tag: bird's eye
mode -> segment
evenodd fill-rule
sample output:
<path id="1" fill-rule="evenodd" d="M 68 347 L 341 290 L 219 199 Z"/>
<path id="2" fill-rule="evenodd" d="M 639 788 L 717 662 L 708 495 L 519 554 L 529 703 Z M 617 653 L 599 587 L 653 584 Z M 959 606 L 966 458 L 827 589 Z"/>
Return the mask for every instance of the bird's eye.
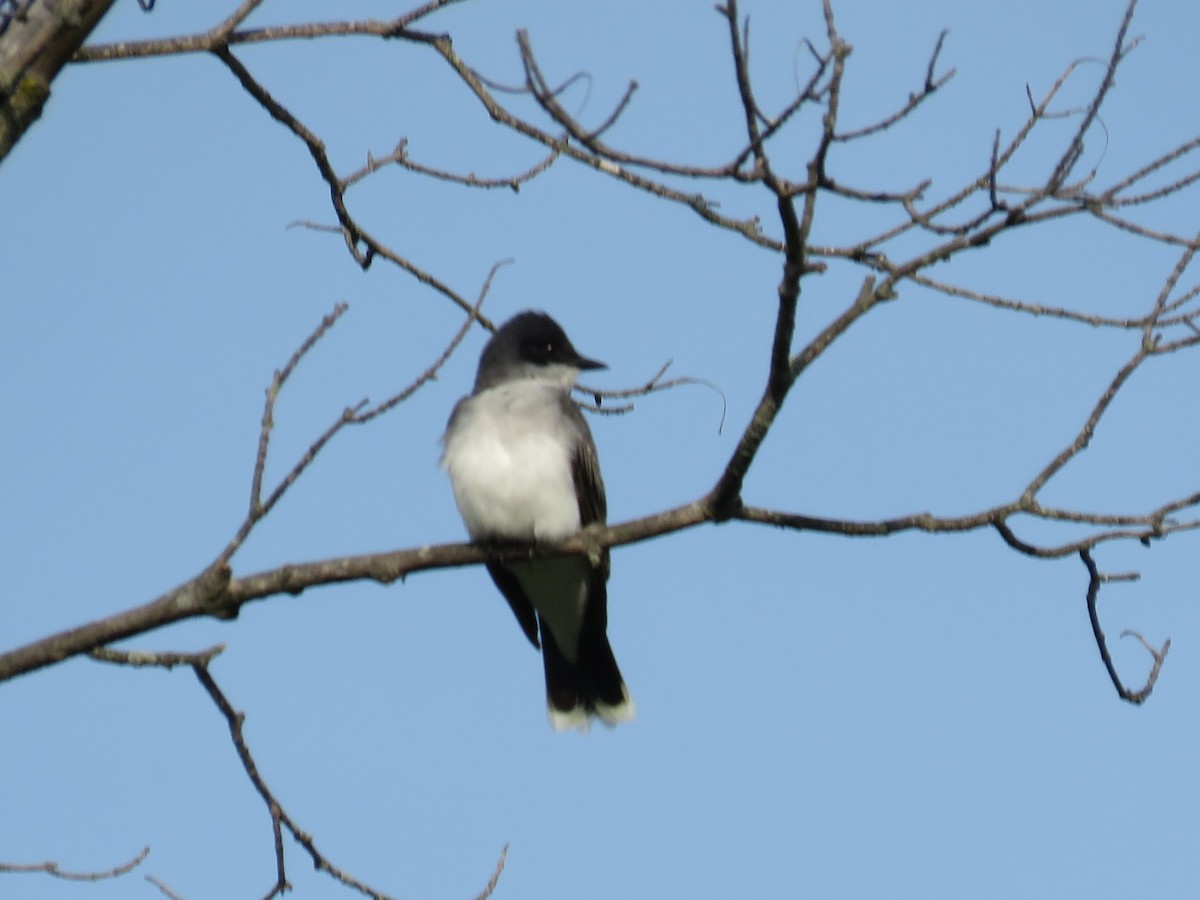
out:
<path id="1" fill-rule="evenodd" d="M 533 339 L 524 344 L 523 353 L 524 358 L 539 365 L 546 365 L 556 358 L 558 352 L 556 343 L 551 340 L 543 340 Z"/>

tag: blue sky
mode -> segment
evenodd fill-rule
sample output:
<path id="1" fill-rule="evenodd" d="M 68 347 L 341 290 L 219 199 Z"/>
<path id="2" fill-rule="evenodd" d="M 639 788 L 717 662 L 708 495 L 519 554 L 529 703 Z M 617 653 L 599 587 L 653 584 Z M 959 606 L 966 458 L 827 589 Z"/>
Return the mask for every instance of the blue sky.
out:
<path id="1" fill-rule="evenodd" d="M 389 895 L 469 898 L 482 889 L 504 844 L 511 849 L 496 897 L 1183 897 L 1198 883 L 1200 618 L 1195 601 L 1195 537 L 1099 550 L 1105 571 L 1141 570 L 1140 583 L 1106 587 L 1099 603 L 1121 672 L 1139 684 L 1149 659 L 1120 629 L 1174 642 L 1155 695 L 1136 710 L 1115 698 L 1089 632 L 1080 562 L 1021 558 L 992 534 L 852 540 L 731 525 L 689 531 L 614 552 L 609 635 L 640 712 L 635 724 L 560 736 L 545 723 L 540 664 L 481 568 L 426 573 L 389 587 L 358 583 L 250 605 L 236 622 L 191 622 L 128 642 L 139 649 L 190 650 L 227 643 L 211 672 L 246 718 L 246 737 L 267 783 L 332 861 Z M 337 237 L 284 227 L 295 220 L 333 221 L 327 193 L 304 147 L 260 110 L 216 59 L 197 56 L 71 67 L 57 82 L 45 115 L 0 167 L 0 422 L 0 646 L 7 648 L 145 602 L 203 569 L 238 527 L 247 503 L 264 386 L 324 314 L 343 299 L 351 309 L 298 370 L 279 401 L 268 480 L 279 477 L 347 403 L 387 397 L 425 369 L 460 324 L 459 311 L 383 261 L 362 273 Z M 518 193 L 469 191 L 395 170 L 378 172 L 347 195 L 353 212 L 384 242 L 473 298 L 493 263 L 506 258 L 484 309 L 499 320 L 529 306 L 553 313 L 582 352 L 611 366 L 589 382 L 615 388 L 641 383 L 662 364 L 720 385 L 729 406 L 699 386 L 647 397 L 627 416 L 593 418 L 614 522 L 694 499 L 711 487 L 760 395 L 775 308 L 779 260 L 684 211 L 563 161 Z M 811 514 L 872 519 L 924 510 L 960 515 L 1009 499 L 1073 435 L 1138 336 L 1016 316 L 908 288 L 846 335 L 796 386 L 746 485 L 746 502 Z M 149 873 L 186 898 L 262 895 L 274 878 L 269 818 L 239 767 L 222 720 L 189 671 L 131 671 L 79 659 L 0 686 L 0 860 L 102 870 L 151 845 L 148 861 L 123 880 L 81 886 L 32 875 L 0 877 L 0 897 L 156 897 Z M 850 56 L 843 121 L 862 125 L 895 108 L 919 83 L 938 32 L 950 29 L 941 61 L 958 75 L 916 118 L 878 140 L 839 150 L 835 171 L 866 186 L 899 188 L 932 176 L 934 195 L 947 194 L 986 165 L 995 128 L 1008 137 L 1069 61 L 1110 52 L 1121 3 L 856 3 L 835 7 Z M 549 77 L 590 72 L 568 106 L 598 123 L 634 78 L 641 88 L 610 142 L 645 155 L 715 165 L 743 142 L 724 25 L 710 4 L 467 2 L 425 23 L 453 35 L 458 53 L 493 79 L 520 80 L 514 30 L 526 27 Z M 233 560 L 238 575 L 293 562 L 460 540 L 463 535 L 436 443 L 453 402 L 469 388 L 485 334 L 477 330 L 434 382 L 384 419 L 339 435 Z M 244 64 L 324 140 L 343 174 L 407 138 L 413 159 L 457 171 L 502 176 L 530 167 L 542 154 L 494 124 L 424 48 L 359 38 L 239 49 Z M 1047 490 L 1046 500 L 1101 511 L 1139 510 L 1196 489 L 1195 360 L 1180 356 L 1148 366 L 1119 398 L 1088 451 Z M 1149 307 L 1176 255 L 1080 221 L 1021 234 L 937 273 L 1038 302 L 1131 316 Z M 1128 61 L 1085 157 L 1112 181 L 1197 132 L 1196 9 L 1146 2 L 1133 23 L 1144 42 Z M 747 2 L 758 96 L 768 108 L 786 103 L 822 30 L 818 3 Z M 162 0 L 150 16 L 119 0 L 95 40 L 135 39 L 211 28 L 215 8 Z M 805 284 L 797 332 L 811 336 L 848 303 L 860 275 L 834 270 Z M 398 15 L 390 3 L 266 4 L 249 24 Z M 852 239 L 873 227 L 877 213 L 830 202 L 815 230 L 818 243 Z M 353 896 L 317 873 L 289 839 L 287 868 L 298 897 Z M 764 192 L 718 189 L 723 211 L 774 220 Z M 778 146 L 776 160 L 801 178 L 812 129 L 802 124 Z M 1032 178 L 1072 125 L 1064 120 L 1015 164 Z M 1146 220 L 1194 234 L 1195 202 L 1184 196 Z M 1085 64 L 1063 103 L 1082 103 L 1103 67 Z"/>

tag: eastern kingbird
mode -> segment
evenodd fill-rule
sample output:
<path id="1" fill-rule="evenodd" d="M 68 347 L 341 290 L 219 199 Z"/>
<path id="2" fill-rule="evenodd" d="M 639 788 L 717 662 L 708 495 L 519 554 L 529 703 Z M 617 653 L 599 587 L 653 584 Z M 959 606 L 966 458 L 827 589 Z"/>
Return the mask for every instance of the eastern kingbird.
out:
<path id="1" fill-rule="evenodd" d="M 558 324 L 545 313 L 526 311 L 515 316 L 496 332 L 482 352 L 472 393 L 455 404 L 444 436 L 441 463 L 449 475 L 460 514 L 473 541 L 480 543 L 556 543 L 571 537 L 587 524 L 606 521 L 606 500 L 595 443 L 585 419 L 569 394 L 581 370 L 607 367 L 578 353 Z M 586 730 L 593 714 L 610 726 L 634 718 L 635 708 L 606 637 L 606 583 L 609 573 L 609 554 L 606 548 L 597 567 L 584 555 L 487 564 L 488 573 L 509 604 L 528 640 L 543 653 L 549 721 L 556 730 Z"/>

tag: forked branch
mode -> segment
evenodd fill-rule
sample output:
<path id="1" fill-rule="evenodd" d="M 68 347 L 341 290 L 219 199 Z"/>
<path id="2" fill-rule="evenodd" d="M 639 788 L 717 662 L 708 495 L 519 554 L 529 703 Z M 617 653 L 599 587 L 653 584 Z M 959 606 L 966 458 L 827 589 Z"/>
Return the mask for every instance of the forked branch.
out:
<path id="1" fill-rule="evenodd" d="M 1117 672 L 1109 651 L 1106 637 L 1099 620 L 1097 601 L 1101 584 L 1112 579 L 1100 573 L 1089 550 L 1081 548 L 1079 555 L 1088 573 L 1089 579 L 1086 598 L 1089 618 L 1096 643 L 1103 663 L 1117 693 L 1124 700 L 1135 705 L 1143 704 L 1153 690 L 1172 642 L 1168 638 L 1160 648 L 1155 648 L 1140 634 L 1131 630 L 1122 631 L 1122 637 L 1129 636 L 1135 637 L 1152 656 L 1153 665 L 1142 687 L 1134 691 L 1127 687 Z"/>

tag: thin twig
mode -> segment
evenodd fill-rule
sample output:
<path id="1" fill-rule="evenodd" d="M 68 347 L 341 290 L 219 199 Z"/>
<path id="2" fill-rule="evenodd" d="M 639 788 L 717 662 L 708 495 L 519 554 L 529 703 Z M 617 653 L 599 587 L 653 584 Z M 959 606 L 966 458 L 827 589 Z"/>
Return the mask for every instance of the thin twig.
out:
<path id="1" fill-rule="evenodd" d="M 161 894 L 170 900 L 183 900 L 185 899 L 171 889 L 164 881 L 152 875 L 146 875 L 144 879 L 158 889 Z"/>
<path id="2" fill-rule="evenodd" d="M 265 502 L 262 498 L 263 479 L 269 451 L 270 436 L 274 428 L 274 410 L 278 395 L 299 363 L 328 332 L 348 309 L 347 303 L 339 302 L 321 321 L 291 356 L 283 368 L 276 371 L 267 390 L 253 472 L 248 513 L 218 559 L 227 562 L 242 545 L 254 527 L 272 508 L 315 456 L 317 451 L 345 424 L 346 414 L 342 415 L 311 450 L 290 472 Z"/>
<path id="3" fill-rule="evenodd" d="M 364 270 L 370 265 L 371 257 L 358 246 L 363 241 L 360 229 L 346 207 L 344 199 L 344 189 L 330 162 L 323 142 L 259 83 L 233 54 L 227 45 L 217 45 L 212 51 L 232 72 L 246 92 L 250 94 L 270 115 L 300 138 L 308 149 L 323 179 L 329 187 L 330 198 L 342 230 L 347 249 Z"/>
<path id="4" fill-rule="evenodd" d="M 261 422 L 259 442 L 253 473 L 248 521 L 255 521 L 264 514 L 262 499 L 262 481 L 268 456 L 269 440 L 274 427 L 274 407 L 279 394 L 286 382 L 301 360 L 349 309 L 347 302 L 339 302 L 297 349 L 289 359 L 282 369 L 276 371 L 271 383 L 266 390 L 266 398 Z"/>
<path id="5" fill-rule="evenodd" d="M 42 873 L 62 880 L 95 882 L 115 878 L 128 873 L 141 864 L 149 856 L 150 848 L 146 846 L 130 860 L 106 870 L 96 871 L 73 871 L 64 869 L 55 861 L 26 864 L 0 862 L 0 873 Z"/>
<path id="6" fill-rule="evenodd" d="M 949 297 L 957 297 L 1005 310 L 1025 313 L 1029 315 L 1063 319 L 1095 327 L 1105 327 L 1129 330 L 1140 330 L 1145 322 L 1144 317 L 1134 318 L 1117 318 L 1079 312 L 1062 307 L 1052 306 L 1007 298 L 995 294 L 969 289 L 919 273 L 908 276 L 908 280 Z"/>
<path id="7" fill-rule="evenodd" d="M 221 643 L 202 651 L 194 652 L 169 652 L 122 650 L 109 647 L 98 647 L 87 654 L 97 661 L 139 668 L 144 667 L 161 667 L 169 670 L 180 665 L 194 666 L 199 665 L 207 666 L 213 659 L 225 650 L 225 644 Z"/>
<path id="8" fill-rule="evenodd" d="M 488 900 L 494 892 L 499 882 L 500 877 L 504 869 L 509 847 L 505 844 L 500 853 L 494 870 L 487 884 L 482 892 L 476 896 L 475 900 Z"/>
<path id="9" fill-rule="evenodd" d="M 193 665 L 194 673 L 226 721 L 235 750 L 249 779 L 266 806 L 272 822 L 273 841 L 277 863 L 275 884 L 268 894 L 268 898 L 282 894 L 291 888 L 286 875 L 281 837 L 282 829 L 286 828 L 307 852 L 316 868 L 329 874 L 338 881 L 375 900 L 392 900 L 388 896 L 370 887 L 334 865 L 316 847 L 312 837 L 297 826 L 265 783 L 245 739 L 243 728 L 246 715 L 236 710 L 210 674 L 207 665 Z"/>
<path id="10" fill-rule="evenodd" d="M 359 266 L 366 271 L 376 257 L 383 257 L 442 295 L 464 311 L 469 311 L 472 307 L 464 298 L 442 281 L 385 245 L 359 225 L 350 213 L 345 201 L 346 182 L 337 176 L 327 155 L 324 142 L 278 101 L 252 76 L 247 68 L 232 54 L 227 45 L 220 45 L 211 50 L 228 67 L 245 90 L 275 119 L 285 126 L 305 144 L 329 190 L 330 198 L 346 247 Z M 423 44 L 437 43 L 438 37 L 416 33 L 408 35 Z"/>
<path id="11" fill-rule="evenodd" d="M 1080 549 L 1079 555 L 1084 564 L 1089 576 L 1086 598 L 1088 614 L 1094 637 L 1103 662 L 1116 691 L 1123 700 L 1135 705 L 1143 704 L 1153 691 L 1171 644 L 1170 639 L 1166 640 L 1161 648 L 1155 648 L 1137 632 L 1126 630 L 1121 635 L 1134 635 L 1154 659 L 1152 668 L 1143 686 L 1135 691 L 1126 687 L 1116 670 L 1107 645 L 1107 640 L 1101 627 L 1097 610 L 1097 601 L 1100 585 L 1105 579 L 1099 571 L 1088 549 Z"/>
<path id="12" fill-rule="evenodd" d="M 559 156 L 558 150 L 551 150 L 547 156 L 530 168 L 513 176 L 498 178 L 481 178 L 472 173 L 463 175 L 417 163 L 409 158 L 407 151 L 407 139 L 400 141 L 392 153 L 385 157 L 377 158 L 368 154 L 367 165 L 344 177 L 341 181 L 343 188 L 348 188 L 369 175 L 389 165 L 395 165 L 418 174 L 469 187 L 485 189 L 507 188 L 517 193 L 522 186 L 549 169 Z"/>
<path id="13" fill-rule="evenodd" d="M 845 142 L 860 139 L 887 130 L 906 118 L 956 75 L 956 71 L 953 67 L 940 77 L 935 77 L 934 73 L 949 31 L 943 30 L 937 40 L 928 62 L 924 83 L 918 91 L 910 93 L 906 103 L 892 114 L 873 124 L 849 131 L 837 134 L 835 140 Z"/>
<path id="14" fill-rule="evenodd" d="M 467 316 L 459 330 L 435 361 L 409 385 L 388 399 L 371 408 L 366 398 L 345 409 L 312 443 L 266 498 L 262 499 L 263 479 L 268 456 L 270 434 L 274 427 L 274 410 L 277 397 L 298 364 L 347 310 L 347 304 L 338 303 L 293 354 L 285 366 L 277 371 L 267 391 L 252 479 L 250 507 L 245 518 L 218 558 L 219 563 L 227 563 L 242 545 L 257 524 L 271 511 L 314 461 L 326 445 L 346 426 L 364 424 L 388 412 L 413 395 L 417 390 L 436 377 L 437 373 L 457 348 L 473 324 L 478 323 L 490 328 L 492 324 L 479 313 L 496 273 L 508 260 L 494 264 L 485 280 L 474 305 L 468 308 Z"/>
<path id="15" fill-rule="evenodd" d="M 205 32 L 171 38 L 89 45 L 79 49 L 71 60 L 76 63 L 110 61 L 114 60 L 178 55 L 214 51 L 217 47 L 291 40 L 306 40 L 344 36 L 372 36 L 388 39 L 410 39 L 407 30 L 409 26 L 439 10 L 462 0 L 432 0 L 392 20 L 343 21 L 289 25 L 229 31 L 224 28 L 233 17 L 215 28 Z"/>
<path id="16" fill-rule="evenodd" d="M 487 296 L 496 273 L 503 266 L 514 261 L 506 258 L 493 265 L 486 278 L 475 303 L 459 329 L 438 358 L 410 384 L 388 399 L 373 407 L 356 414 L 352 420 L 352 424 L 363 424 L 387 412 L 408 398 L 426 383 L 434 379 L 438 372 L 449 359 L 470 330 L 473 325 L 481 321 L 479 311 Z"/>
<path id="17" fill-rule="evenodd" d="M 697 385 L 709 388 L 719 396 L 722 402 L 722 412 L 717 430 L 718 434 L 722 432 L 727 412 L 727 400 L 724 392 L 714 383 L 706 379 L 693 376 L 684 376 L 663 380 L 663 376 L 672 363 L 670 359 L 649 379 L 640 385 L 630 388 L 605 390 L 577 384 L 574 388 L 578 393 L 592 397 L 595 404 L 583 402 L 578 405 L 602 415 L 622 415 L 634 410 L 634 403 L 628 403 L 605 406 L 603 401 L 607 399 L 625 399 L 641 397 L 687 385 Z"/>
<path id="18" fill-rule="evenodd" d="M 1046 183 L 1046 193 L 1052 195 L 1064 184 L 1083 152 L 1085 136 L 1099 116 L 1099 111 L 1115 81 L 1116 70 L 1124 57 L 1137 44 L 1126 45 L 1125 40 L 1138 0 L 1130 0 L 1118 29 L 1114 47 L 1109 59 L 1100 85 L 1084 113 L 1071 141 L 1051 173 Z"/>

